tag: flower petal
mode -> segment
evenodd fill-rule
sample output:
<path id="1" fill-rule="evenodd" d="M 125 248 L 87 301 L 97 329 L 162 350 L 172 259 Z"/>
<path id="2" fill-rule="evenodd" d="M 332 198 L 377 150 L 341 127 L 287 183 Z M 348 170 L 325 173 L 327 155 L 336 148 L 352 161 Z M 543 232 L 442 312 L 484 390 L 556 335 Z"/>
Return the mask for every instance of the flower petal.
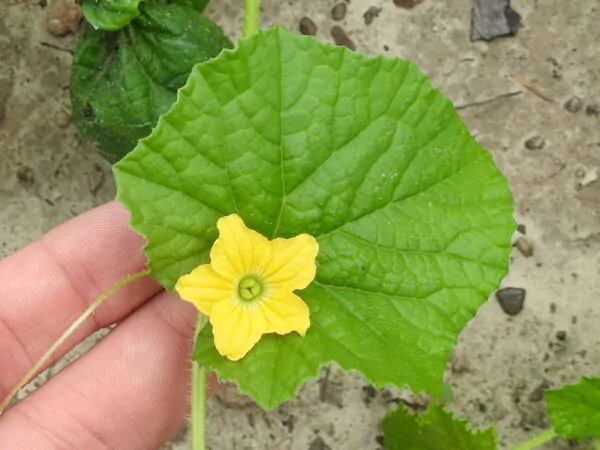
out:
<path id="1" fill-rule="evenodd" d="M 261 302 L 260 308 L 267 322 L 267 333 L 286 334 L 296 330 L 300 335 L 304 336 L 310 325 L 309 308 L 300 297 L 286 290 L 281 289 L 277 289 L 267 298 Z"/>
<path id="2" fill-rule="evenodd" d="M 255 305 L 244 305 L 236 300 L 231 301 L 226 301 L 215 304 L 210 315 L 210 320 L 213 330 L 215 346 L 219 353 L 232 361 L 236 361 L 244 357 L 255 345 L 266 331 L 267 323 L 260 309 Z"/>
<path id="3" fill-rule="evenodd" d="M 175 288 L 181 298 L 194 304 L 200 312 L 206 315 L 210 315 L 213 307 L 217 302 L 233 298 L 236 293 L 236 288 L 232 283 L 221 276 L 216 272 L 208 264 L 199 266 L 190 273 L 179 278 Z"/>
<path id="4" fill-rule="evenodd" d="M 235 214 L 218 219 L 217 226 L 219 233 L 219 237 L 215 242 L 210 252 L 211 265 L 216 272 L 227 278 L 235 278 L 250 273 L 260 274 L 267 263 L 269 256 L 269 242 L 265 237 L 254 231 L 247 228 L 241 218 Z"/>
<path id="5" fill-rule="evenodd" d="M 270 258 L 267 262 L 267 266 L 264 273 L 267 283 L 272 285 L 277 288 L 287 288 L 288 290 L 301 289 L 305 288 L 314 279 L 316 271 L 315 259 L 318 252 L 318 244 L 315 238 L 307 234 L 303 234 L 290 239 L 285 239 L 279 238 L 270 242 Z"/>

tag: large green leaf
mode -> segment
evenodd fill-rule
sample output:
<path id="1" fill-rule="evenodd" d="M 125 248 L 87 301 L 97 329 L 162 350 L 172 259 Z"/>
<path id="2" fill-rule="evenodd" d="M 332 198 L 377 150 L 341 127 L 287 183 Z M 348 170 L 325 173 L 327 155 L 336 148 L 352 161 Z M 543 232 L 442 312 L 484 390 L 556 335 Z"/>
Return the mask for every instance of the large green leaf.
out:
<path id="1" fill-rule="evenodd" d="M 440 404 L 432 404 L 424 414 L 412 414 L 405 407 L 401 406 L 387 415 L 383 421 L 382 426 L 384 437 L 384 445 L 387 450 L 496 450 L 495 434 L 492 427 L 485 430 L 469 430 L 467 421 L 454 419 L 451 413 L 446 412 Z"/>
<path id="2" fill-rule="evenodd" d="M 174 3 L 141 3 L 140 16 L 119 32 L 103 32 L 89 28 L 79 44 L 74 56 L 71 83 L 73 108 L 75 121 L 81 135 L 86 139 L 96 142 L 101 152 L 111 161 L 115 161 L 134 148 L 139 139 L 148 135 L 160 116 L 166 112 L 176 100 L 176 91 L 184 85 L 194 64 L 210 59 L 231 44 L 216 24 L 201 16 L 192 2 L 181 2 Z"/>
<path id="3" fill-rule="evenodd" d="M 592 437 L 600 440 L 600 378 L 582 378 L 578 384 L 565 386 L 560 389 L 547 391 L 545 393 L 549 413 L 552 424 L 558 434 L 567 439 L 583 440 Z"/>
<path id="4" fill-rule="evenodd" d="M 511 198 L 506 181 L 492 162 L 491 156 L 472 139 L 450 102 L 435 90 L 415 65 L 403 60 L 369 57 L 275 28 L 241 41 L 236 49 L 195 67 L 172 110 L 162 117 L 156 130 L 115 167 L 119 199 L 131 211 L 133 228 L 147 238 L 146 252 L 153 276 L 171 291 L 179 276 L 208 261 L 209 250 L 216 237 L 216 221 L 220 216 L 238 212 L 248 226 L 270 238 L 309 233 L 320 243 L 316 281 L 299 294 L 311 308 L 311 327 L 305 337 L 268 335 L 241 361 L 232 362 L 216 354 L 209 325 L 199 336 L 194 358 L 216 370 L 221 378 L 233 380 L 266 409 L 293 397 L 301 382 L 316 375 L 319 367 L 334 360 L 346 369 L 360 370 L 375 386 L 393 384 L 440 394 L 445 361 L 461 330 L 506 273 L 513 227 Z"/>

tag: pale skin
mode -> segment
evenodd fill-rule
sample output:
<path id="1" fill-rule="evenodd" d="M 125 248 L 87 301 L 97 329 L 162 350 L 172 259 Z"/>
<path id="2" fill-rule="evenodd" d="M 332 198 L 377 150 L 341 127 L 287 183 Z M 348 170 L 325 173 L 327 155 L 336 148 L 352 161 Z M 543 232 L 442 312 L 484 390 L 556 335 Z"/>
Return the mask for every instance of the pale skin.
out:
<path id="1" fill-rule="evenodd" d="M 135 281 L 119 290 L 100 307 L 93 316 L 80 327 L 52 358 L 52 363 L 96 330 L 117 323 L 117 328 L 75 363 L 51 378 L 45 385 L 0 415 L 0 448 L 13 450 L 28 449 L 156 449 L 181 429 L 188 413 L 190 368 L 189 357 L 192 348 L 196 310 L 192 305 L 164 292 L 156 282 L 147 277 Z M 122 278 L 145 269 L 145 259 L 141 251 L 143 240 L 128 228 L 129 216 L 119 204 L 113 202 L 86 213 L 58 227 L 27 247 L 0 261 L 0 400 L 4 397 L 51 345 L 99 294 Z"/>

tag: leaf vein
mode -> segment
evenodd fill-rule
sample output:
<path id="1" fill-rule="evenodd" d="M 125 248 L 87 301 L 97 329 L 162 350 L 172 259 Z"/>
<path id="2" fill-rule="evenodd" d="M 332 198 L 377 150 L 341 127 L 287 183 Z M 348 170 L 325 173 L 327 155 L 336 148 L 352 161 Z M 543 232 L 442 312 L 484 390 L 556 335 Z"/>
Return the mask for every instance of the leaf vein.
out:
<path id="1" fill-rule="evenodd" d="M 388 113 L 394 101 L 397 97 L 403 86 L 406 78 L 406 72 L 405 75 L 401 81 L 396 94 L 392 99 L 385 109 L 378 117 L 374 118 L 363 128 L 358 130 L 357 133 L 331 152 L 327 158 L 318 166 L 313 170 L 299 183 L 288 193 L 288 197 L 298 189 L 298 188 L 311 179 L 318 170 L 326 164 L 327 164 L 330 159 L 339 152 L 343 150 L 349 145 L 357 139 L 365 132 L 369 130 L 373 125 Z M 339 98 L 339 92 L 341 84 L 341 81 L 338 77 L 338 85 L 336 101 L 336 105 Z M 399 123 L 410 108 L 411 104 L 406 109 L 398 120 Z M 420 80 L 421 86 L 424 82 L 424 80 Z M 335 132 L 335 125 L 333 129 Z"/>
<path id="2" fill-rule="evenodd" d="M 228 214 L 228 213 L 220 211 L 217 209 L 204 203 L 198 199 L 189 194 L 182 190 L 176 189 L 172 187 L 154 180 L 134 174 L 124 169 L 124 165 L 120 164 L 118 170 L 135 178 L 141 179 L 147 182 L 156 186 L 164 189 L 168 191 L 168 196 L 172 196 L 177 194 L 181 194 L 187 198 L 192 200 L 198 204 L 216 213 L 220 216 L 224 216 Z"/>
<path id="3" fill-rule="evenodd" d="M 271 239 L 276 238 L 279 231 L 280 226 L 286 202 L 287 193 L 286 192 L 285 173 L 284 160 L 284 121 L 282 117 L 283 113 L 283 65 L 281 55 L 282 51 L 280 34 L 277 32 L 277 42 L 279 58 L 278 57 L 279 80 L 279 115 L 278 113 L 280 134 L 279 137 L 280 161 L 280 167 L 282 190 L 281 199 L 281 203 L 279 211 Z"/>
<path id="4" fill-rule="evenodd" d="M 504 267 L 499 266 L 479 260 L 452 253 L 447 253 L 445 248 L 438 251 L 407 250 L 385 246 L 369 241 L 350 232 L 342 229 L 340 233 L 350 237 L 362 243 L 379 249 L 401 254 L 412 254 L 430 257 L 435 257 L 436 255 L 445 256 L 450 258 L 472 263 L 480 264 L 487 267 L 504 271 Z M 475 231 L 478 229 L 470 229 L 465 231 Z M 461 232 L 458 236 L 460 236 Z"/>
<path id="5" fill-rule="evenodd" d="M 437 181 L 433 184 L 425 189 L 411 195 L 397 199 L 380 207 L 365 213 L 354 219 L 353 219 L 326 233 L 315 236 L 320 240 L 343 229 L 348 226 L 370 215 L 387 208 L 387 207 L 401 203 L 421 195 L 433 189 L 443 183 L 449 180 L 481 159 L 485 156 L 488 156 L 484 153 L 481 154 L 449 175 L 448 176 Z"/>

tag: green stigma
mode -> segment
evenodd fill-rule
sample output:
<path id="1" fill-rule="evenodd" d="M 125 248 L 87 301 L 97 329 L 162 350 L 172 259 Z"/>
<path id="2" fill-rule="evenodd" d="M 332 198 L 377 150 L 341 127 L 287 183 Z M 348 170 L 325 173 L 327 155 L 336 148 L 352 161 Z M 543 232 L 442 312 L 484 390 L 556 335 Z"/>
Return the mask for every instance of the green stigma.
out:
<path id="1" fill-rule="evenodd" d="M 249 301 L 255 299 L 261 295 L 263 291 L 263 287 L 261 283 L 257 279 L 250 277 L 246 277 L 239 282 L 238 292 L 241 299 Z"/>

